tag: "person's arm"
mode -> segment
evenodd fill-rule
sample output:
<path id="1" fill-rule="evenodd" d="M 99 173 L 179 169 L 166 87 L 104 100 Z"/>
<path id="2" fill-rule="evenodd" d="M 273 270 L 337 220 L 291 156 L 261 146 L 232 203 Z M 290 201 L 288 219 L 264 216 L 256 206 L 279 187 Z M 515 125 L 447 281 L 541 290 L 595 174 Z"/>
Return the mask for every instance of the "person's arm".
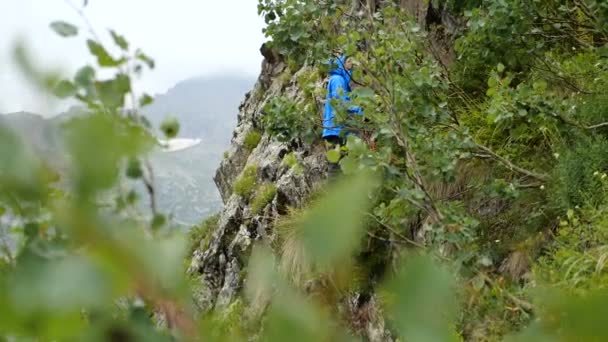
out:
<path id="1" fill-rule="evenodd" d="M 336 82 L 337 81 L 335 86 L 336 90 L 336 96 L 334 96 L 342 99 L 344 103 L 348 103 L 352 101 L 351 100 L 350 98 L 347 94 L 345 89 L 347 89 L 348 88 L 344 78 L 336 78 Z M 357 106 L 352 106 L 348 107 L 348 112 L 352 114 L 355 113 L 353 114 L 363 115 L 363 112 L 361 108 Z M 341 95 L 339 94 L 342 93 Z"/>

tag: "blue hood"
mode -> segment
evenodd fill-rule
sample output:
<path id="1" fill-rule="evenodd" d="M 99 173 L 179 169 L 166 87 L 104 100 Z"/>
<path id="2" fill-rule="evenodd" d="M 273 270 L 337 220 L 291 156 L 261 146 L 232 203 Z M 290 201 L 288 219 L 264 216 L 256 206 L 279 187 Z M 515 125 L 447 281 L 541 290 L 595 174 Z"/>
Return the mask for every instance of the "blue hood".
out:
<path id="1" fill-rule="evenodd" d="M 332 59 L 331 58 L 329 62 L 330 66 L 334 68 L 329 73 L 330 76 L 336 75 L 340 76 L 344 78 L 347 85 L 349 85 L 351 80 L 351 73 L 345 69 L 345 64 L 347 57 L 343 56 L 339 58 Z M 348 92 L 350 92 L 350 89 L 347 89 Z"/>

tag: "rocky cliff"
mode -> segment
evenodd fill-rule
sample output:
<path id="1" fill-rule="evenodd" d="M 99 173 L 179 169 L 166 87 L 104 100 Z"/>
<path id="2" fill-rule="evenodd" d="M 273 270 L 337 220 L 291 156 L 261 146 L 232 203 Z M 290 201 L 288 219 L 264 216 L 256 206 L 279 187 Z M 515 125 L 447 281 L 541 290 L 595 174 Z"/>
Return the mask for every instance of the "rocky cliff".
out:
<path id="1" fill-rule="evenodd" d="M 224 203 L 217 225 L 193 255 L 188 272 L 195 277 L 200 286 L 195 296 L 196 306 L 204 312 L 227 309 L 238 297 L 247 275 L 247 263 L 254 244 L 259 243 L 272 246 L 277 234 L 273 227 L 275 220 L 292 209 L 304 206 L 309 196 L 325 184 L 328 168 L 325 145 L 321 140 L 311 145 L 303 144 L 290 145 L 278 142 L 264 133 L 257 147 L 252 149 L 245 143 L 246 137 L 252 132 L 260 130 L 260 121 L 265 103 L 278 96 L 285 96 L 296 101 L 303 95 L 296 82 L 301 73 L 307 72 L 308 67 L 304 67 L 289 78 L 280 75 L 292 75 L 284 61 L 266 56 L 259 79 L 240 107 L 237 124 L 230 149 L 217 171 L 214 179 L 222 196 Z M 374 299 L 359 293 L 353 293 L 342 300 L 343 306 L 340 310 L 353 318 L 353 322 L 371 341 L 382 341 L 391 340 L 385 326 Z M 256 184 L 276 184 L 276 194 L 259 213 L 254 213 L 251 204 L 242 196 L 233 192 L 233 185 L 242 172 L 248 168 L 256 170 Z M 282 161 L 289 153 L 297 158 L 297 168 Z M 317 86 L 323 87 L 322 80 Z"/>
<path id="2" fill-rule="evenodd" d="M 306 206 L 307 198 L 325 184 L 328 170 L 325 144 L 320 140 L 312 144 L 293 143 L 289 144 L 276 141 L 263 130 L 262 121 L 266 104 L 274 98 L 285 97 L 297 103 L 304 95 L 298 84 L 299 76 L 312 70 L 308 65 L 294 72 L 276 52 L 263 45 L 261 52 L 265 57 L 260 75 L 253 89 L 247 94 L 239 109 L 238 122 L 233 134 L 230 148 L 218 169 L 214 178 L 224 203 L 217 225 L 202 238 L 200 247 L 194 251 L 188 271 L 198 285 L 195 301 L 198 308 L 203 312 L 227 310 L 238 299 L 247 276 L 247 263 L 254 244 L 259 243 L 272 247 L 277 235 L 272 224 L 291 209 Z M 374 341 L 392 340 L 374 294 L 353 292 L 341 299 L 339 311 L 346 315 L 353 329 L 367 340 Z M 247 199 L 233 191 L 234 184 L 242 174 L 249 171 L 255 173 L 255 186 L 259 187 L 264 184 L 276 184 L 276 192 L 261 211 L 255 212 Z M 427 2 L 410 0 L 400 3 L 423 25 L 430 28 L 431 22 L 437 23 L 453 19 Z M 249 135 L 261 133 L 261 139 L 254 148 L 247 141 Z M 288 153 L 296 157 L 298 168 L 283 161 Z M 451 52 L 448 47 L 439 52 L 443 60 L 449 62 Z M 448 35 L 443 32 L 431 39 L 449 39 Z M 364 3 L 354 6 L 363 16 Z M 317 89 L 323 89 L 323 80 L 319 80 L 316 85 Z M 366 10 L 374 10 L 380 3 L 374 3 Z M 322 104 L 322 98 L 317 98 L 318 104 Z"/>
<path id="3" fill-rule="evenodd" d="M 295 148 L 273 140 L 264 133 L 259 143 L 253 150 L 244 143 L 247 135 L 260 129 L 260 119 L 265 104 L 272 98 L 283 95 L 296 99 L 300 93 L 295 83 L 297 73 L 288 81 L 278 76 L 288 72 L 286 64 L 279 60 L 271 61 L 267 59 L 263 62 L 262 72 L 252 91 L 248 93 L 239 109 L 238 121 L 230 149 L 218 169 L 214 178 L 225 205 L 221 212 L 217 227 L 212 233 L 208 245 L 194 252 L 189 272 L 199 274 L 205 285 L 206 291 L 199 304 L 205 309 L 224 307 L 234 300 L 243 282 L 241 270 L 247 266 L 242 262 L 251 251 L 252 244 L 256 241 L 260 240 L 270 244 L 273 238 L 272 223 L 280 215 L 285 213 L 288 207 L 300 207 L 306 198 L 323 179 L 327 169 L 324 146 L 320 144 Z M 247 167 L 256 167 L 256 184 L 271 183 L 276 184 L 276 195 L 259 214 L 253 215 L 249 204 L 242 196 L 233 193 L 232 186 L 236 179 Z M 289 152 L 293 152 L 302 168 L 299 170 L 284 164 L 282 160 Z"/>

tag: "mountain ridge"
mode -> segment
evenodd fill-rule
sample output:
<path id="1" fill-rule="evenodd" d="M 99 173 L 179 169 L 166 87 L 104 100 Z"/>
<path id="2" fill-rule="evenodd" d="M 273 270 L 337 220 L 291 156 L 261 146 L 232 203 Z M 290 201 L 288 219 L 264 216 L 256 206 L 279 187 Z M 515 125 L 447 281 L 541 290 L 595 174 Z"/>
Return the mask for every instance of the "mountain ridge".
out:
<path id="1" fill-rule="evenodd" d="M 208 77 L 204 76 L 195 77 L 179 82 L 164 93 L 156 96 L 154 103 L 144 109 L 143 113 L 156 128 L 166 116 L 174 115 L 180 122 L 181 127 L 179 137 L 200 139 L 201 143 L 186 149 L 172 152 L 154 152 L 151 156 L 151 162 L 155 170 L 161 210 L 174 217 L 176 221 L 191 225 L 200 222 L 203 218 L 212 214 L 221 208 L 221 199 L 212 178 L 216 168 L 222 159 L 224 151 L 228 148 L 233 126 L 236 125 L 236 119 L 240 102 L 255 80 L 229 74 Z M 79 107 L 73 107 L 65 112 L 49 117 L 25 111 L 0 114 L 0 124 L 5 124 L 30 144 L 35 153 L 48 161 L 50 165 L 59 170 L 66 164 L 66 158 L 62 151 L 59 125 L 78 114 Z"/>

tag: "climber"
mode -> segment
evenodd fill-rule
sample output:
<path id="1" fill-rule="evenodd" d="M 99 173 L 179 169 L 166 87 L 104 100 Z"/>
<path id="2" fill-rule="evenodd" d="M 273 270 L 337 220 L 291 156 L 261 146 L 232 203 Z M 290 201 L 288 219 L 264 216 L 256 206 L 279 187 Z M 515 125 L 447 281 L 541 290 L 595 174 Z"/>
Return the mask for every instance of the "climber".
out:
<path id="1" fill-rule="evenodd" d="M 330 64 L 333 68 L 329 73 L 330 77 L 328 82 L 324 116 L 323 121 L 323 138 L 333 149 L 337 146 L 343 146 L 345 143 L 345 136 L 353 132 L 344 131 L 344 127 L 335 125 L 334 120 L 336 117 L 336 112 L 331 103 L 333 99 L 341 99 L 343 103 L 347 103 L 351 101 L 348 95 L 351 91 L 350 83 L 353 63 L 351 58 L 343 56 L 334 60 L 330 60 Z M 346 110 L 350 115 L 355 114 L 362 115 L 363 111 L 359 107 L 351 106 Z M 340 166 L 336 163 L 330 163 L 330 168 L 329 173 L 332 176 L 340 172 Z"/>

